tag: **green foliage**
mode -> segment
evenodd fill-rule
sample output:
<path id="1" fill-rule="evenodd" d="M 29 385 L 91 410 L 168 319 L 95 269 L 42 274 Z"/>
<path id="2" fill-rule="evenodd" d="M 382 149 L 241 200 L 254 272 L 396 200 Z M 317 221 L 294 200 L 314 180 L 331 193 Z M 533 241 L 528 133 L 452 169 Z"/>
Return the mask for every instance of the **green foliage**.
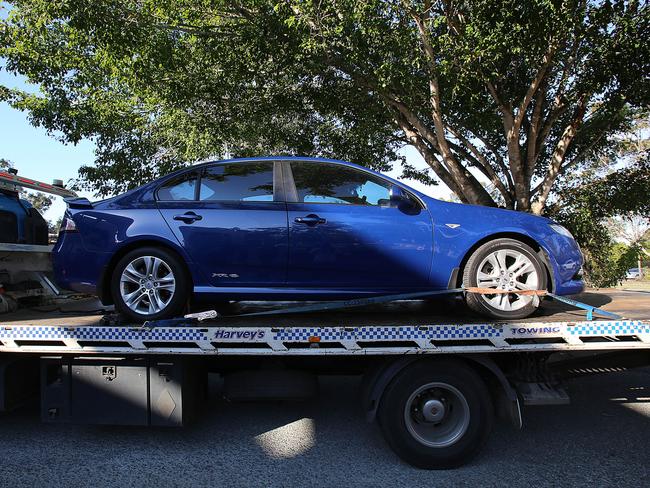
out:
<path id="1" fill-rule="evenodd" d="M 637 256 L 636 252 L 637 250 L 636 246 L 629 246 L 623 243 L 614 243 L 611 249 L 611 259 L 618 264 L 620 268 L 626 270 L 637 266 Z"/>
<path id="2" fill-rule="evenodd" d="M 56 221 L 52 221 L 52 220 L 48 221 L 48 230 L 49 234 L 52 234 L 57 235 L 59 232 L 62 222 L 63 218 L 59 217 Z"/>
<path id="3" fill-rule="evenodd" d="M 607 218 L 618 215 L 650 215 L 650 160 L 646 158 L 635 165 L 616 171 L 600 179 L 595 179 L 571 188 L 563 188 L 561 197 L 550 209 L 549 215 L 563 224 L 573 233 L 585 256 L 585 267 L 586 279 L 592 286 L 601 287 L 611 286 L 621 281 L 627 269 L 634 266 L 642 243 L 625 246 L 614 242 L 607 224 Z"/>
<path id="4" fill-rule="evenodd" d="M 52 198 L 43 193 L 28 193 L 25 197 L 30 204 L 42 214 L 46 212 L 49 209 L 53 202 Z"/>
<path id="5" fill-rule="evenodd" d="M 414 144 L 435 173 L 463 201 L 490 205 L 500 202 L 509 207 L 541 212 L 558 174 L 580 168 L 588 156 L 609 150 L 617 133 L 623 131 L 636 108 L 648 106 L 650 61 L 648 5 L 639 2 L 609 1 L 482 0 L 454 2 L 394 0 L 299 0 L 14 0 L 7 19 L 0 22 L 0 50 L 8 70 L 22 74 L 42 88 L 38 95 L 0 87 L 0 99 L 30 114 L 31 120 L 72 143 L 90 137 L 98 144 L 95 162 L 81 169 L 81 184 L 104 195 L 124 190 L 185 164 L 222 155 L 280 154 L 322 155 L 347 159 L 378 169 L 388 169 L 404 144 Z M 404 166 L 405 175 L 432 183 L 431 173 Z M 492 196 L 475 175 L 490 181 Z"/>

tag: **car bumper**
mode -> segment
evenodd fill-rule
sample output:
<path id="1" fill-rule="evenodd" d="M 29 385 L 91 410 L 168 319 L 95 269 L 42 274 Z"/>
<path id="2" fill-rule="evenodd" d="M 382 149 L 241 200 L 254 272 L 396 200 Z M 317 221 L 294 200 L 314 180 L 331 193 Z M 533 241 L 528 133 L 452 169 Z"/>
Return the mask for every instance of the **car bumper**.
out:
<path id="1" fill-rule="evenodd" d="M 583 280 L 570 280 L 560 283 L 556 283 L 554 293 L 558 295 L 569 295 L 581 293 L 585 289 L 585 285 Z"/>
<path id="2" fill-rule="evenodd" d="M 572 239 L 557 235 L 554 235 L 547 239 L 544 246 L 552 274 L 552 292 L 558 295 L 568 295 L 580 293 L 584 290 L 585 286 L 582 276 L 582 268 L 584 261 L 583 256 L 576 242 Z"/>
<path id="3" fill-rule="evenodd" d="M 78 233 L 62 233 L 52 251 L 52 259 L 55 281 L 57 285 L 65 289 L 90 294 L 98 294 L 97 285 L 104 269 L 110 259 L 110 253 L 89 252 L 84 246 Z"/>

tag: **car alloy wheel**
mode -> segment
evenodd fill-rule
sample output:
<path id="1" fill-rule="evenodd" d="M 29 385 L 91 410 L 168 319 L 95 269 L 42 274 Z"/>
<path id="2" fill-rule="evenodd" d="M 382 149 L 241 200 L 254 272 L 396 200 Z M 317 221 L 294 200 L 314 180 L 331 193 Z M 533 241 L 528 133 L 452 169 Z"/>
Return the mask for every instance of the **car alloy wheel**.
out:
<path id="1" fill-rule="evenodd" d="M 176 288 L 176 280 L 171 267 L 163 259 L 153 256 L 141 256 L 132 260 L 123 270 L 120 279 L 120 293 L 122 300 L 127 307 L 138 314 L 147 315 L 157 314 L 168 307 L 174 296 Z"/>
<path id="2" fill-rule="evenodd" d="M 538 290 L 547 290 L 547 276 L 543 261 L 543 257 L 528 245 L 520 241 L 509 238 L 498 238 L 483 244 L 472 253 L 464 267 L 462 283 L 465 288 L 481 288 L 481 293 L 466 293 L 465 300 L 469 308 L 478 313 L 493 318 L 509 320 L 524 318 L 532 314 L 541 304 L 541 297 L 537 295 L 524 295 L 516 293 L 517 291 Z M 494 289 L 496 293 L 489 293 L 490 289 Z"/>
<path id="3" fill-rule="evenodd" d="M 478 288 L 492 288 L 502 291 L 510 291 L 537 290 L 540 282 L 538 272 L 530 258 L 515 249 L 499 249 L 485 256 L 477 268 L 476 281 Z M 482 299 L 495 309 L 503 311 L 516 311 L 532 303 L 535 307 L 539 306 L 539 297 L 535 295 L 522 295 L 514 293 L 484 294 Z"/>

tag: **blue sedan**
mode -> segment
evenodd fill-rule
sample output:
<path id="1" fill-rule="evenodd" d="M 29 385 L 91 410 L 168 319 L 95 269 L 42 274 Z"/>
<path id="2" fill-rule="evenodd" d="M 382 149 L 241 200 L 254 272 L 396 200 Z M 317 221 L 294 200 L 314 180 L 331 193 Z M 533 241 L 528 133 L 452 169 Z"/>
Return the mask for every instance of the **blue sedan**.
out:
<path id="1" fill-rule="evenodd" d="M 183 313 L 192 299 L 224 300 L 323 300 L 454 288 L 461 286 L 494 289 L 495 294 L 466 294 L 466 302 L 473 311 L 503 320 L 527 317 L 540 305 L 540 297 L 515 293 L 522 290 L 550 290 L 558 294 L 574 294 L 584 289 L 581 277 L 582 255 L 570 232 L 550 219 L 507 210 L 446 202 L 433 199 L 395 180 L 355 164 L 327 159 L 275 157 L 220 161 L 183 169 L 116 197 L 92 203 L 85 199 L 70 199 L 53 255 L 56 280 L 64 288 L 95 294 L 130 319 L 138 321 L 166 318 Z"/>

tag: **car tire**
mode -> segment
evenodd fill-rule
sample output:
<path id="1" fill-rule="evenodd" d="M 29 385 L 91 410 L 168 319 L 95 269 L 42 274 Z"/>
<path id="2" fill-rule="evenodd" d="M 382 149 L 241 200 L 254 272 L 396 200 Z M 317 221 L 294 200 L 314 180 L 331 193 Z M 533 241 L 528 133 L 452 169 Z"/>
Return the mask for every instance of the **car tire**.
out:
<path id="1" fill-rule="evenodd" d="M 449 469 L 465 464 L 477 455 L 487 440 L 494 421 L 494 411 L 488 389 L 477 373 L 461 361 L 449 359 L 432 361 L 421 361 L 405 368 L 389 383 L 381 398 L 378 411 L 378 423 L 388 444 L 403 461 L 422 469 Z M 428 411 L 429 418 L 424 417 Z"/>
<path id="2" fill-rule="evenodd" d="M 146 246 L 129 252 L 118 261 L 112 273 L 111 286 L 111 291 L 116 310 L 130 321 L 139 322 L 166 319 L 176 317 L 181 314 L 187 304 L 190 293 L 190 280 L 185 267 L 181 260 L 174 252 L 162 248 Z"/>
<path id="3" fill-rule="evenodd" d="M 472 253 L 463 270 L 463 287 L 471 287 L 519 290 L 528 289 L 547 290 L 547 276 L 545 267 L 536 253 L 530 246 L 518 240 L 507 238 L 500 238 L 488 242 L 482 245 Z M 517 319 L 524 318 L 532 314 L 541 305 L 541 296 L 527 296 L 512 294 L 488 294 L 466 293 L 465 298 L 466 303 L 470 309 L 482 315 L 499 319 Z"/>

